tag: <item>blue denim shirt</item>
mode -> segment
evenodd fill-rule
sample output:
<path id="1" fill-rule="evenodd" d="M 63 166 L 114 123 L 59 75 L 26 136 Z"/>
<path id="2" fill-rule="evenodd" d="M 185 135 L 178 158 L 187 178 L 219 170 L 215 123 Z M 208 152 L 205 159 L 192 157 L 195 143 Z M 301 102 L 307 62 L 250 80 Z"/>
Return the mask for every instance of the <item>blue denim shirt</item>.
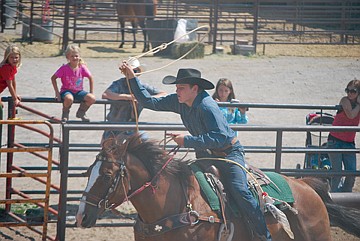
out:
<path id="1" fill-rule="evenodd" d="M 146 108 L 158 111 L 170 111 L 180 114 L 183 123 L 191 135 L 184 136 L 184 147 L 189 148 L 194 148 L 196 152 L 208 149 L 220 149 L 231 144 L 231 142 L 237 134 L 230 128 L 223 114 L 215 101 L 206 91 L 203 91 L 197 95 L 191 107 L 190 107 L 183 103 L 179 103 L 177 95 L 174 93 L 163 97 L 157 98 L 152 97 L 140 83 L 139 79 L 136 78 L 129 81 L 133 93 L 138 101 Z M 241 147 L 238 142 L 238 147 Z"/>
<path id="2" fill-rule="evenodd" d="M 111 104 L 110 109 L 110 111 L 107 116 L 107 120 L 110 122 L 134 122 L 135 118 L 133 112 L 133 105 L 131 102 L 127 101 L 115 101 L 117 102 Z M 121 94 L 130 94 L 129 88 L 127 84 L 127 82 L 125 78 L 121 78 L 119 79 L 112 82 L 112 83 L 107 89 L 114 93 Z M 147 84 L 143 83 L 141 83 L 146 90 L 147 90 L 150 95 L 155 95 L 160 93 L 160 91 L 156 88 Z M 137 105 L 137 113 L 139 116 L 143 108 L 141 105 Z"/>

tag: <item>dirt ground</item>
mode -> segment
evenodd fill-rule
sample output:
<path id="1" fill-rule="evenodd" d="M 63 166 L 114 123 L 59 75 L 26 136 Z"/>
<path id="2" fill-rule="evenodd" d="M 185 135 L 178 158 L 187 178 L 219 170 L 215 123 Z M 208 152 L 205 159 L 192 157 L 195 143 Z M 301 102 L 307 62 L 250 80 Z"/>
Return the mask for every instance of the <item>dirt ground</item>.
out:
<path id="1" fill-rule="evenodd" d="M 355 77 L 360 78 L 360 50 L 358 46 L 297 46 L 266 46 L 266 55 L 262 55 L 261 49 L 257 55 L 248 57 L 226 54 L 229 50 L 226 46 L 224 54 L 210 54 L 211 47 L 206 47 L 206 54 L 204 59 L 182 60 L 173 64 L 166 68 L 141 76 L 142 80 L 168 92 L 173 92 L 173 86 L 163 86 L 160 81 L 166 74 L 176 75 L 177 69 L 184 67 L 194 67 L 202 71 L 204 77 L 215 83 L 221 77 L 227 77 L 233 81 L 236 94 L 238 99 L 245 103 L 336 105 L 343 95 L 343 90 L 348 81 Z M 65 62 L 65 58 L 59 54 L 59 46 L 55 44 L 36 43 L 32 45 L 17 43 L 23 49 L 23 65 L 17 76 L 18 84 L 18 91 L 21 96 L 30 96 L 53 97 L 53 93 L 50 77 L 59 66 Z M 82 54 L 95 78 L 95 96 L 100 99 L 102 93 L 109 84 L 120 76 L 117 67 L 122 60 L 140 53 L 138 49 L 127 47 L 123 50 L 119 50 L 115 44 L 81 44 Z M 250 125 L 305 125 L 305 114 L 314 110 L 285 110 L 253 108 L 248 112 Z M 74 228 L 66 228 L 66 241 L 88 240 L 100 241 L 113 240 L 132 241 L 133 236 L 131 227 L 115 227 L 83 229 Z M 27 241 L 40 240 L 40 236 L 25 228 L 0 228 L 0 240 L 6 240 Z M 267 138 L 261 133 L 241 133 L 239 137 L 243 145 L 273 145 L 274 137 Z M 163 114 L 144 110 L 139 120 L 145 122 L 180 122 L 179 116 L 169 113 Z M 274 162 L 273 156 L 248 153 L 247 161 L 259 167 L 272 167 Z M 144 57 L 140 61 L 145 64 L 148 70 L 162 67 L 173 60 L 161 57 Z M 348 234 L 337 228 L 332 228 L 332 237 L 334 241 L 359 241 L 360 239 Z M 303 135 L 292 133 L 284 137 L 287 145 L 303 145 L 305 140 Z M 292 167 L 303 161 L 303 156 L 295 155 L 285 155 L 283 163 L 284 167 Z M 60 105 L 40 105 L 41 110 L 55 116 L 60 116 Z M 95 107 L 89 110 L 89 115 L 94 121 L 101 120 L 102 111 Z M 90 139 L 96 143 L 101 138 L 98 132 L 78 137 L 85 142 Z M 10 34 L 1 34 L 1 49 L 9 42 L 13 40 Z M 57 227 L 53 224 L 49 224 L 48 231 L 49 235 L 55 235 Z M 19 109 L 19 116 L 25 120 L 33 117 Z M 87 180 L 76 180 L 75 184 L 83 188 Z M 354 191 L 360 192 L 360 182 L 358 177 Z M 2 157 L 0 167 L 4 169 L 5 163 Z M 74 118 L 75 108 L 71 113 L 71 118 Z M 4 92 L 1 96 L 7 96 L 9 92 Z M 109 222 L 117 222 L 115 218 Z M 1 197 L 4 190 L 0 190 Z"/>

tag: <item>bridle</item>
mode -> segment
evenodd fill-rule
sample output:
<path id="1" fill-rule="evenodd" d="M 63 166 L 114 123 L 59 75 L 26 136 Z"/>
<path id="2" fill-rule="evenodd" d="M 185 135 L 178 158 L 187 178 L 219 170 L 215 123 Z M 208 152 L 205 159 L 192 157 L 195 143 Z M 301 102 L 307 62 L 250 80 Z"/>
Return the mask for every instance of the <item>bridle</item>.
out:
<path id="1" fill-rule="evenodd" d="M 101 198 L 88 192 L 82 194 L 91 200 L 80 200 L 80 201 L 100 209 L 109 210 L 119 216 L 124 216 L 120 211 L 116 210 L 116 207 L 129 200 L 149 187 L 151 188 L 153 194 L 155 194 L 157 181 L 162 171 L 164 170 L 171 160 L 173 160 L 176 153 L 179 149 L 179 146 L 178 146 L 168 153 L 174 152 L 173 153 L 152 178 L 134 191 L 131 191 L 130 178 L 126 167 L 126 163 L 123 159 L 123 157 L 118 161 L 109 160 L 107 157 L 97 155 L 97 161 L 108 162 L 118 165 L 119 169 L 115 173 L 115 178 L 112 179 L 112 182 L 104 198 Z M 160 235 L 171 230 L 187 226 L 194 226 L 200 221 L 212 223 L 226 223 L 226 220 L 210 215 L 202 215 L 197 211 L 192 209 L 192 205 L 186 194 L 186 190 L 183 185 L 182 186 L 186 199 L 186 207 L 187 211 L 182 213 L 168 216 L 161 219 L 154 223 L 149 224 L 142 221 L 140 216 L 137 220 L 135 227 L 137 227 L 139 233 L 145 237 L 155 234 L 148 234 L 149 230 L 155 230 L 156 235 Z M 109 198 L 118 190 L 121 181 L 121 183 L 125 197 L 121 202 L 110 203 Z M 162 231 L 156 228 L 161 226 L 168 227 Z M 125 186 L 125 185 L 128 185 L 128 191 Z"/>
<path id="2" fill-rule="evenodd" d="M 125 192 L 124 181 L 127 176 L 126 173 L 126 168 L 125 163 L 123 160 L 117 161 L 112 161 L 105 157 L 99 154 L 97 157 L 96 161 L 99 161 L 112 163 L 118 166 L 119 166 L 119 170 L 116 173 L 115 177 L 112 182 L 104 198 L 99 197 L 96 195 L 94 195 L 89 192 L 83 192 L 83 196 L 84 196 L 90 199 L 90 200 L 81 198 L 80 201 L 81 202 L 85 203 L 98 208 L 99 209 L 104 208 L 104 210 L 108 210 L 112 209 L 113 205 L 116 205 L 113 203 L 114 204 L 109 203 L 109 197 L 110 197 L 112 193 L 114 193 L 118 186 L 120 182 L 120 179 L 123 186 L 123 188 Z"/>
<path id="3" fill-rule="evenodd" d="M 119 165 L 119 169 L 116 174 L 115 177 L 104 198 L 101 198 L 88 192 L 83 191 L 83 195 L 91 199 L 91 201 L 87 200 L 80 199 L 80 201 L 95 207 L 99 209 L 104 208 L 104 210 L 114 210 L 118 206 L 125 202 L 130 200 L 134 196 L 139 194 L 147 188 L 151 187 L 153 193 L 155 193 L 156 187 L 156 181 L 160 174 L 174 157 L 176 153 L 180 147 L 178 146 L 169 152 L 169 153 L 173 152 L 169 159 L 164 163 L 162 167 L 150 181 L 145 183 L 133 192 L 129 194 L 127 193 L 132 190 L 129 184 L 129 190 L 127 192 L 124 184 L 124 180 L 128 178 L 125 162 L 123 159 L 123 157 L 118 161 L 109 160 L 108 158 L 100 154 L 98 154 L 96 161 L 109 162 L 114 164 Z M 124 201 L 117 203 L 110 203 L 109 200 L 110 195 L 116 191 L 120 181 L 121 179 L 122 186 L 125 196 Z"/>

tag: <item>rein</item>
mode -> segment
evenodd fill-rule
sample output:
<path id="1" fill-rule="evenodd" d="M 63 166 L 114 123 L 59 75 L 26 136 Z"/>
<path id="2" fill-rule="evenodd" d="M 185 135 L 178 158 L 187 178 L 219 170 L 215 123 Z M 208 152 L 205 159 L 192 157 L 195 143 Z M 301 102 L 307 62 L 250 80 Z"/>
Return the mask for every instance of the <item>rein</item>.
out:
<path id="1" fill-rule="evenodd" d="M 164 170 L 171 160 L 173 160 L 176 154 L 180 147 L 178 146 L 174 147 L 169 153 L 173 153 L 169 159 L 164 163 L 162 167 L 156 174 L 149 182 L 147 182 L 140 187 L 129 195 L 126 195 L 124 199 L 121 203 L 112 205 L 110 209 L 114 209 L 118 206 L 127 201 L 136 195 L 137 195 L 146 189 L 146 188 L 150 187 L 152 188 L 152 192 L 154 195 L 156 186 L 153 184 L 158 177 L 159 177 L 161 172 Z M 126 193 L 124 185 L 123 184 L 124 193 Z M 124 183 L 123 181 L 121 182 Z M 122 179 L 123 180 L 123 176 Z"/>
<path id="2" fill-rule="evenodd" d="M 107 210 L 111 209 L 114 204 L 110 204 L 109 206 L 109 202 L 108 199 L 109 195 L 115 191 L 119 183 L 120 179 L 123 180 L 125 172 L 125 166 L 122 161 L 121 163 L 115 162 L 111 162 L 120 165 L 120 169 L 110 187 L 108 190 L 108 191 L 104 198 L 99 198 L 98 196 L 91 194 L 88 192 L 83 192 L 83 196 L 89 197 L 89 198 L 94 200 L 94 202 L 81 199 L 80 198 L 80 202 L 82 202 L 98 208 L 101 208 L 103 203 L 104 207 L 104 209 Z M 101 161 L 106 161 L 104 160 L 103 160 Z"/>
<path id="3" fill-rule="evenodd" d="M 139 194 L 147 188 L 151 187 L 153 195 L 154 193 L 155 195 L 156 181 L 167 166 L 174 158 L 181 146 L 175 146 L 168 154 L 173 153 L 168 159 L 151 179 L 150 181 L 146 182 L 132 193 L 128 195 L 126 190 L 125 181 L 128 177 L 125 175 L 126 171 L 125 161 L 124 161 L 123 157 L 118 161 L 110 161 L 104 156 L 98 155 L 98 161 L 106 161 L 120 165 L 120 170 L 117 172 L 115 177 L 104 198 L 101 198 L 88 192 L 82 194 L 91 200 L 85 200 L 81 199 L 80 201 L 95 207 L 99 209 L 103 207 L 105 210 L 109 210 L 117 215 L 122 216 L 124 215 L 115 208 Z M 187 211 L 182 213 L 169 216 L 150 224 L 142 222 L 141 217 L 137 219 L 134 229 L 140 236 L 147 237 L 156 236 L 172 230 L 187 226 L 194 226 L 201 221 L 212 223 L 226 224 L 226 220 L 218 218 L 212 215 L 207 215 L 201 214 L 191 208 L 192 206 L 188 198 L 186 198 L 187 206 L 186 204 Z M 109 203 L 109 196 L 117 190 L 120 181 L 121 179 L 123 192 L 125 196 L 124 200 L 119 203 Z M 184 186 L 182 185 L 183 190 L 186 197 L 186 190 Z M 128 190 L 131 190 L 130 186 Z"/>

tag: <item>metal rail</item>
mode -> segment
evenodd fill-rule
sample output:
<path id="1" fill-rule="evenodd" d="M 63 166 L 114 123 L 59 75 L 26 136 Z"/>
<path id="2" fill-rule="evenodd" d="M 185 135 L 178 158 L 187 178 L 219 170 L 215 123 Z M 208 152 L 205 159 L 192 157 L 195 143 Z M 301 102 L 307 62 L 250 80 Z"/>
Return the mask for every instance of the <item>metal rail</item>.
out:
<path id="1" fill-rule="evenodd" d="M 14 164 L 12 158 L 8 158 L 7 165 L 5 173 L 0 173 L 0 178 L 6 178 L 6 184 L 5 189 L 6 195 L 5 199 L 0 199 L 0 204 L 5 204 L 5 209 L 7 212 L 15 221 L 11 222 L 1 222 L 0 227 L 12 227 L 25 226 L 39 234 L 41 234 L 43 241 L 47 239 L 55 240 L 47 235 L 47 228 L 49 216 L 48 217 L 49 208 L 50 192 L 51 182 L 52 160 L 53 133 L 53 129 L 51 125 L 48 121 L 14 120 L 0 120 L 0 125 L 46 125 L 49 129 L 49 141 L 47 147 L 22 147 L 20 148 L 11 146 L 7 148 L 1 148 L 0 153 L 12 154 L 18 152 L 28 152 L 32 153 L 39 152 L 47 152 L 47 159 L 46 172 L 28 172 L 27 170 L 21 169 Z M 45 191 L 44 198 L 36 198 L 26 195 L 24 195 L 13 186 L 12 179 L 15 178 L 30 178 L 39 181 L 45 185 Z M 44 214 L 41 222 L 32 222 L 24 219 L 11 211 L 11 205 L 18 203 L 31 203 L 43 208 Z M 16 194 L 24 199 L 15 199 L 11 197 Z M 38 230 L 32 226 L 42 226 L 42 231 Z"/>
<path id="2" fill-rule="evenodd" d="M 237 45 L 237 40 L 246 40 L 257 49 L 257 45 L 263 45 L 263 52 L 265 55 L 265 45 L 274 44 L 310 44 L 343 45 L 347 44 L 360 45 L 360 3 L 356 0 L 350 0 L 346 1 L 338 0 L 319 1 L 305 0 L 280 1 L 274 0 L 262 0 L 240 1 L 229 3 L 225 1 L 213 0 L 204 2 L 181 0 L 165 0 L 158 4 L 158 11 L 155 21 L 176 21 L 181 18 L 197 20 L 199 25 L 210 25 L 210 32 L 206 42 L 212 45 L 212 52 L 216 54 L 216 45 Z M 70 42 L 80 43 L 89 42 L 119 42 L 120 29 L 115 10 L 116 0 L 97 2 L 90 0 L 78 0 L 52 1 L 48 8 L 49 16 L 55 27 L 61 30 L 62 35 L 34 23 L 33 19 L 44 16 L 44 10 L 43 1 L 15 0 L 16 6 L 10 6 L 5 0 L 1 0 L 1 33 L 5 30 L 6 18 L 13 19 L 5 10 L 16 12 L 15 22 L 26 27 L 30 25 L 35 27 L 58 37 L 63 51 Z M 145 31 L 154 31 L 164 33 L 157 39 L 149 39 L 153 44 L 167 42 L 173 40 L 163 37 L 173 35 L 176 26 L 158 26 L 154 29 L 146 26 Z M 100 39 L 96 37 L 100 31 L 107 34 L 107 39 Z M 138 39 L 142 41 L 141 29 L 137 27 Z M 32 28 L 30 28 L 30 43 L 32 40 Z M 204 34 L 198 31 L 198 36 Z M 25 18 L 31 22 L 26 23 Z M 128 43 L 132 40 L 124 40 Z M 30 15 L 25 13 L 29 11 Z"/>
<path id="3" fill-rule="evenodd" d="M 85 170 L 88 166 L 74 166 L 70 165 L 70 153 L 75 152 L 98 152 L 100 149 L 100 144 L 84 143 L 73 143 L 69 140 L 73 133 L 109 130 L 136 130 L 136 125 L 133 123 L 128 124 L 118 123 L 117 124 L 102 121 L 89 123 L 75 122 L 68 122 L 62 125 L 62 137 L 57 147 L 61 148 L 61 157 L 59 166 L 54 167 L 54 170 L 60 170 L 60 187 L 52 185 L 54 195 L 59 195 L 59 212 L 57 216 L 57 240 L 65 240 L 65 228 L 75 226 L 67 222 L 66 218 L 67 206 L 68 202 L 72 202 L 78 200 L 81 190 L 68 189 L 68 182 L 70 178 L 83 178 L 79 171 Z M 360 127 L 341 127 L 319 126 L 262 126 L 240 125 L 230 125 L 233 129 L 239 132 L 264 132 L 275 133 L 277 143 L 273 146 L 245 146 L 246 153 L 270 153 L 274 154 L 274 167 L 265 170 L 276 171 L 286 175 L 298 177 L 314 175 L 320 177 L 352 175 L 360 176 L 360 172 L 327 172 L 319 170 L 303 169 L 286 169 L 282 168 L 282 155 L 286 153 L 297 153 L 342 152 L 359 152 L 359 149 L 353 150 L 335 150 L 316 148 L 296 147 L 284 147 L 283 139 L 284 133 L 293 132 L 313 132 L 322 131 L 327 132 L 331 130 L 344 131 L 348 130 L 360 132 Z M 221 106 L 242 107 L 280 109 L 299 109 L 320 110 L 320 114 L 327 110 L 336 110 L 340 107 L 336 105 L 313 105 L 283 104 L 235 103 L 230 104 L 224 102 L 218 104 Z M 184 131 L 185 127 L 181 124 L 177 123 L 141 123 L 138 129 L 147 131 L 162 132 L 165 134 L 170 131 Z M 39 98 L 26 97 L 22 97 L 22 108 L 35 114 L 42 118 L 47 118 L 57 124 L 53 117 L 24 105 L 25 102 L 61 104 L 52 98 L 43 97 Z M 359 202 L 357 194 L 343 194 L 342 198 L 335 195 L 334 200 L 350 206 L 355 202 Z M 33 148 L 41 148 L 45 146 L 45 143 L 15 143 L 15 147 L 22 148 L 29 145 Z M 132 226 L 132 223 L 118 223 L 116 224 L 104 224 L 98 225 L 98 227 L 109 226 Z M 105 106 L 113 102 L 106 100 L 97 100 L 96 103 Z M 39 167 L 26 168 L 27 171 L 34 170 L 39 170 Z M 11 98 L 2 97 L 2 100 L 11 102 Z M 14 110 L 9 106 L 10 113 L 7 115 L 11 116 Z M 18 166 L 17 172 L 22 173 L 23 169 Z M 21 195 L 32 195 L 31 191 Z M 106 106 L 104 109 L 104 120 L 106 115 Z M 163 147 L 168 149 L 173 147 L 170 145 Z M 13 190 L 14 193 L 21 193 L 17 190 Z M 48 211 L 53 213 L 53 209 Z M 40 178 L 35 176 L 32 178 Z M 46 133 L 39 133 L 43 135 Z"/>

